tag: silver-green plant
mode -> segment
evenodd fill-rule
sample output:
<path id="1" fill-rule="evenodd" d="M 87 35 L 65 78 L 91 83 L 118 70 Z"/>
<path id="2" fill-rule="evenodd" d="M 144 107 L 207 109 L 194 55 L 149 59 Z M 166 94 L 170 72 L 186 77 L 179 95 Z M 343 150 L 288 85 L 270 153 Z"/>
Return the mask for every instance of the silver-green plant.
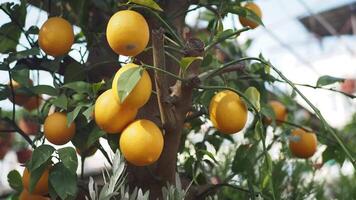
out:
<path id="1" fill-rule="evenodd" d="M 185 199 L 187 192 L 189 189 L 191 184 L 185 189 L 182 188 L 181 180 L 180 179 L 179 174 L 176 174 L 175 185 L 172 185 L 168 183 L 167 184 L 166 186 L 162 188 L 163 200 L 181 200 Z"/>
<path id="2" fill-rule="evenodd" d="M 107 168 L 103 172 L 104 185 L 100 190 L 97 184 L 91 176 L 89 179 L 89 184 L 88 184 L 90 199 L 93 200 L 109 200 L 113 199 L 128 200 L 149 200 L 149 191 L 143 193 L 141 189 L 136 188 L 130 193 L 129 187 L 126 185 L 125 164 L 124 160 L 119 151 L 117 151 L 114 156 L 112 163 L 113 163 L 112 168 L 112 175 Z"/>

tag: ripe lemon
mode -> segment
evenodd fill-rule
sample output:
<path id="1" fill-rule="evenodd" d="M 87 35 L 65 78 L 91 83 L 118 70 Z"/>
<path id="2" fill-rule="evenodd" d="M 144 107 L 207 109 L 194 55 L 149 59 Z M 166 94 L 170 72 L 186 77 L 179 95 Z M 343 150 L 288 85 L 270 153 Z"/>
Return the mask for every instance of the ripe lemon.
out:
<path id="1" fill-rule="evenodd" d="M 47 117 L 45 120 L 44 125 L 44 134 L 46 139 L 52 143 L 57 145 L 61 145 L 65 144 L 71 140 L 75 133 L 75 131 L 76 127 L 74 122 L 72 122 L 68 128 L 67 123 L 67 118 L 65 114 L 59 112 L 55 112 Z"/>
<path id="2" fill-rule="evenodd" d="M 262 16 L 262 12 L 258 5 L 252 2 L 249 2 L 244 5 L 244 8 L 246 8 L 250 10 L 254 13 L 261 18 Z M 253 29 L 257 27 L 259 24 L 246 18 L 242 16 L 239 16 L 239 20 L 242 25 L 244 26 L 248 26 Z"/>
<path id="3" fill-rule="evenodd" d="M 278 101 L 273 100 L 268 102 L 269 105 L 272 109 L 275 115 L 275 119 L 277 124 L 280 124 L 284 122 L 282 121 L 286 121 L 287 117 L 287 110 L 285 106 L 280 102 Z M 271 124 L 272 120 L 268 118 L 266 120 L 267 124 Z"/>
<path id="4" fill-rule="evenodd" d="M 149 27 L 144 17 L 140 13 L 130 10 L 126 10 L 122 11 L 117 11 L 110 19 L 107 26 L 106 34 L 109 45 L 115 53 L 126 56 L 135 56 L 142 52 L 146 47 L 148 43 L 149 39 Z"/>
<path id="5" fill-rule="evenodd" d="M 26 189 L 23 189 L 23 190 L 20 195 L 19 198 L 19 200 L 49 200 L 49 198 L 39 195 L 29 193 Z"/>
<path id="6" fill-rule="evenodd" d="M 9 100 L 17 105 L 22 106 L 27 102 L 28 102 L 31 97 L 26 94 L 21 92 L 22 91 L 15 91 L 22 88 L 22 85 L 16 81 L 15 80 L 11 80 L 12 85 L 14 90 L 14 94 L 15 98 L 12 98 L 12 93 L 10 93 L 10 95 Z M 33 84 L 32 80 L 29 80 L 29 85 L 32 86 Z M 8 83 L 9 87 L 10 87 L 10 82 L 9 85 Z"/>
<path id="7" fill-rule="evenodd" d="M 131 163 L 137 166 L 142 166 L 149 165 L 155 162 L 160 156 L 163 149 L 164 142 L 161 130 L 152 122 L 148 120 L 137 120 L 132 123 L 127 127 L 124 130 L 121 135 L 119 143 L 121 151 L 126 160 Z"/>
<path id="8" fill-rule="evenodd" d="M 289 141 L 289 146 L 290 150 L 294 156 L 301 158 L 308 158 L 310 157 L 316 152 L 317 148 L 317 138 L 315 134 L 307 132 L 301 129 L 296 129 L 292 131 L 291 135 L 293 138 L 294 136 L 296 141 L 294 141 L 294 139 Z"/>
<path id="9" fill-rule="evenodd" d="M 236 93 L 228 90 L 224 90 L 216 94 L 212 99 L 209 106 L 209 112 L 210 118 L 215 128 L 219 130 L 220 132 L 228 134 L 232 134 L 238 132 L 243 129 L 246 123 L 247 119 L 247 109 L 245 104 Z"/>
<path id="10" fill-rule="evenodd" d="M 138 67 L 140 67 L 139 66 L 133 63 L 128 63 L 120 68 L 115 75 L 112 84 L 112 89 L 115 95 L 116 100 L 125 106 L 126 106 L 134 108 L 139 108 L 146 104 L 150 97 L 152 90 L 152 86 L 151 79 L 147 71 L 143 69 L 142 75 L 140 79 L 129 95 L 128 95 L 124 101 L 125 102 L 121 102 L 119 98 L 118 90 L 120 87 L 118 84 L 119 77 L 120 77 L 122 73 L 131 68 Z"/>
<path id="11" fill-rule="evenodd" d="M 135 119 L 137 112 L 137 108 L 126 107 L 120 104 L 116 99 L 112 90 L 113 89 L 109 89 L 99 96 L 95 103 L 94 112 L 96 124 L 107 133 L 112 133 L 116 134 L 121 132 L 127 125 Z"/>
<path id="12" fill-rule="evenodd" d="M 49 168 L 45 170 L 38 181 L 32 192 L 32 194 L 43 195 L 47 194 L 49 190 L 48 187 L 48 186 Z M 29 191 L 30 181 L 30 173 L 27 168 L 24 169 L 22 180 L 24 189 L 28 191 Z"/>
<path id="13" fill-rule="evenodd" d="M 66 20 L 60 17 L 51 17 L 43 24 L 39 32 L 39 37 L 38 39 L 40 48 L 47 54 L 53 56 L 60 56 L 66 54 L 70 49 L 74 41 L 74 34 L 72 25 Z"/>

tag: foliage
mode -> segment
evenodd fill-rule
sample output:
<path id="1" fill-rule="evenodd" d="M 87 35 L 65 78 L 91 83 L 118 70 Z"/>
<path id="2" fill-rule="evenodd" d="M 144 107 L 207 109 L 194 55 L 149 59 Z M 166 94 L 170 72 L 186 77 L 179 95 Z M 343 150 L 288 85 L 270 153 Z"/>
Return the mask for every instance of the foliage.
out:
<path id="1" fill-rule="evenodd" d="M 128 187 L 125 183 L 125 163 L 119 151 L 117 151 L 113 157 L 112 174 L 110 174 L 108 169 L 105 169 L 105 172 L 103 172 L 104 184 L 99 192 L 98 185 L 94 181 L 93 177 L 90 177 L 88 186 L 89 190 L 90 198 L 92 200 L 107 200 L 111 199 L 132 200 L 144 200 L 148 199 L 149 195 L 149 191 L 143 193 L 141 189 L 135 188 L 131 193 Z"/>
<path id="2" fill-rule="evenodd" d="M 152 192 L 141 189 L 128 187 L 124 160 L 117 149 L 119 135 L 108 135 L 97 126 L 93 117 L 93 109 L 95 101 L 102 92 L 111 88 L 112 76 L 102 76 L 108 64 L 113 68 L 122 64 L 117 55 L 113 56 L 111 60 L 104 57 L 110 54 L 105 46 L 101 44 L 106 23 L 97 23 L 91 18 L 92 10 L 104 15 L 102 20 L 107 18 L 119 9 L 133 9 L 141 12 L 164 29 L 164 52 L 172 63 L 181 68 L 181 73 L 151 65 L 141 58 L 128 58 L 142 65 L 124 73 L 117 83 L 123 86 L 118 92 L 122 101 L 128 96 L 139 80 L 144 69 L 162 73 L 167 78 L 180 81 L 181 85 L 193 87 L 191 100 L 183 129 L 179 146 L 177 169 L 178 173 L 172 183 L 163 183 L 161 191 L 163 199 L 182 199 L 188 196 L 190 191 L 197 192 L 197 196 L 209 199 L 303 199 L 311 198 L 327 199 L 327 194 L 339 199 L 349 199 L 355 196 L 355 173 L 351 176 L 342 176 L 332 185 L 315 180 L 320 167 L 339 166 L 350 162 L 355 165 L 356 151 L 350 148 L 356 145 L 356 117 L 340 131 L 329 126 L 317 108 L 308 101 L 295 85 L 291 82 L 261 55 L 257 57 L 246 57 L 246 51 L 253 41 L 239 43 L 234 39 L 246 31 L 251 31 L 247 26 L 241 29 L 224 29 L 222 22 L 229 14 L 240 15 L 263 25 L 261 19 L 249 10 L 241 6 L 245 1 L 225 0 L 200 0 L 192 9 L 174 13 L 166 13 L 160 1 L 146 0 L 115 1 L 109 0 L 98 0 L 58 1 L 47 9 L 60 10 L 60 15 L 80 28 L 80 32 L 75 35 L 75 43 L 85 45 L 86 53 L 73 48 L 70 53 L 80 53 L 80 59 L 76 60 L 69 55 L 54 58 L 44 54 L 38 46 L 37 38 L 39 27 L 33 25 L 25 31 L 25 24 L 28 2 L 23 0 L 19 4 L 11 3 L 2 3 L 0 9 L 12 20 L 0 27 L 0 53 L 5 57 L 0 63 L 0 70 L 8 73 L 10 79 L 18 81 L 23 87 L 15 90 L 11 84 L 0 84 L 0 100 L 4 100 L 18 92 L 30 96 L 40 95 L 44 102 L 42 106 L 29 113 L 42 125 L 51 109 L 67 113 L 67 123 L 76 122 L 76 134 L 71 141 L 74 147 L 55 147 L 44 143 L 43 131 L 34 137 L 26 135 L 15 123 L 22 114 L 14 103 L 12 112 L 0 112 L 1 121 L 6 121 L 11 129 L 25 138 L 34 149 L 31 159 L 25 164 L 32 174 L 30 188 L 34 187 L 40 176 L 47 167 L 51 165 L 49 179 L 50 189 L 49 194 L 51 198 L 74 199 L 80 190 L 77 174 L 78 162 L 75 148 L 87 150 L 94 147 L 100 150 L 112 165 L 103 172 L 104 184 L 100 185 L 90 178 L 88 184 L 90 199 L 148 199 Z M 238 94 L 248 106 L 249 120 L 243 131 L 234 135 L 223 134 L 213 127 L 207 115 L 211 98 L 218 90 L 230 90 Z M 317 134 L 321 149 L 325 148 L 321 157 L 316 156 L 309 160 L 294 159 L 288 148 L 289 133 L 295 128 L 305 128 Z M 199 8 L 205 8 L 197 20 L 206 22 L 207 26 L 205 30 L 196 30 L 190 27 L 194 39 L 203 43 L 202 55 L 190 55 L 189 43 L 172 27 L 173 19 Z M 288 109 L 288 119 L 283 122 L 278 122 L 273 110 L 267 103 L 272 99 L 280 101 Z M 53 80 L 53 85 L 28 84 L 30 75 L 39 70 L 48 72 Z M 321 76 L 315 86 L 302 85 L 313 88 L 333 90 L 329 86 L 343 81 L 343 79 L 330 76 Z M 22 189 L 19 172 L 13 171 L 8 174 L 9 185 L 19 193 Z M 113 159 L 109 159 L 110 152 L 105 152 L 99 140 L 106 139 L 115 154 Z M 93 63 L 84 55 L 98 52 L 103 58 L 102 62 Z M 293 93 L 271 89 L 275 83 L 283 83 L 288 85 Z M 314 111 L 308 112 L 296 102 L 296 96 L 302 97 Z M 177 106 L 174 101 L 175 95 L 171 95 L 169 99 L 164 99 L 163 105 Z M 198 62 L 200 74 L 190 77 Z M 21 44 L 20 36 L 24 36 L 27 44 Z M 166 91 L 175 89 L 169 85 L 164 85 Z M 188 179 L 189 184 L 184 184 L 181 178 Z M 299 112 L 308 113 L 300 118 Z M 160 96 L 159 91 L 155 90 L 155 96 Z M 266 123 L 266 119 L 271 119 L 272 123 Z M 145 51 L 154 47 L 148 46 Z M 356 98 L 352 94 L 347 97 Z"/>

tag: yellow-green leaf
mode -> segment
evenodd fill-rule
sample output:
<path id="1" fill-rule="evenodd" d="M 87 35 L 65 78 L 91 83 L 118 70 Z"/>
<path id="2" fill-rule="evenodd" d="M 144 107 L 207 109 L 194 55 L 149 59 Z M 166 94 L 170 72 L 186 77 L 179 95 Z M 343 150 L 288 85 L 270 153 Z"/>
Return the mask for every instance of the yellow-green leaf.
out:
<path id="1" fill-rule="evenodd" d="M 187 70 L 192 63 L 196 60 L 203 60 L 203 57 L 183 57 L 180 62 L 180 67 L 185 71 Z"/>
<path id="2" fill-rule="evenodd" d="M 250 87 L 245 91 L 245 95 L 249 98 L 250 101 L 257 110 L 260 111 L 260 94 L 258 90 L 254 87 Z"/>
<path id="3" fill-rule="evenodd" d="M 134 3 L 136 4 L 145 6 L 159 11 L 163 11 L 163 9 L 153 0 L 129 0 L 130 3 Z"/>

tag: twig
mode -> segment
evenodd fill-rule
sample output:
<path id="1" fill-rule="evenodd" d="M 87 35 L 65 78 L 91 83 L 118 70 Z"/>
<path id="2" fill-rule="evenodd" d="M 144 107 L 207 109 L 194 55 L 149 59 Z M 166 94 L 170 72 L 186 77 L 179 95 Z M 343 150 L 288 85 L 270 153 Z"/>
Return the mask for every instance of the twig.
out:
<path id="1" fill-rule="evenodd" d="M 196 199 L 203 199 L 210 194 L 219 189 L 223 187 L 227 187 L 247 193 L 251 195 L 251 192 L 247 189 L 234 185 L 227 183 L 222 183 L 214 185 L 213 185 L 202 192 L 196 196 Z"/>
<path id="2" fill-rule="evenodd" d="M 142 66 L 148 68 L 153 69 L 157 71 L 162 72 L 174 78 L 183 82 L 186 82 L 186 80 L 172 73 L 167 71 L 160 68 L 159 68 L 149 65 L 142 63 L 141 64 Z"/>
<path id="3" fill-rule="evenodd" d="M 236 59 L 221 65 L 219 68 L 215 69 L 202 73 L 198 76 L 199 79 L 203 81 L 208 78 L 215 75 L 220 73 L 221 72 L 225 70 L 232 65 L 249 60 L 251 59 L 248 57 L 246 58 L 242 58 Z"/>
<path id="4" fill-rule="evenodd" d="M 308 85 L 310 84 L 293 83 L 293 84 L 298 86 L 307 87 L 315 89 L 319 89 L 326 90 L 339 93 L 344 95 L 350 98 L 355 99 L 356 97 L 356 96 L 342 91 L 331 88 L 327 88 L 318 86 Z M 282 80 L 276 79 L 275 80 L 279 82 L 288 84 L 287 82 Z"/>
<path id="5" fill-rule="evenodd" d="M 7 65 L 8 69 L 8 73 L 9 79 L 12 98 L 12 121 L 15 121 L 15 116 L 16 112 L 15 109 L 15 105 L 16 99 L 14 89 L 12 78 L 11 70 L 8 64 Z"/>
<path id="6" fill-rule="evenodd" d="M 309 100 L 289 79 L 284 76 L 282 72 L 278 70 L 278 69 L 268 62 L 265 61 L 259 58 L 253 57 L 248 57 L 248 59 L 252 61 L 252 60 L 257 61 L 271 68 L 287 83 L 296 91 L 296 93 L 300 95 L 307 104 L 311 107 L 322 123 L 323 125 L 326 129 L 331 134 L 341 147 L 346 154 L 348 158 L 349 158 L 355 169 L 356 169 L 356 161 L 346 145 L 345 145 L 341 139 L 325 120 L 321 113 L 319 109 L 314 106 Z"/>
<path id="7" fill-rule="evenodd" d="M 36 146 L 27 134 L 22 131 L 17 125 L 18 124 L 14 123 L 16 122 L 8 118 L 4 118 L 3 120 L 4 120 L 10 124 L 11 124 L 11 125 L 17 133 L 18 132 L 28 143 L 28 145 L 29 143 L 34 150 L 36 148 Z"/>
<path id="8" fill-rule="evenodd" d="M 186 117 L 184 122 L 188 122 L 194 119 L 203 115 L 204 115 L 208 114 L 206 110 L 204 109 L 202 109 L 198 111 L 193 113 L 194 114 L 189 115 Z"/>
<path id="9" fill-rule="evenodd" d="M 176 40 L 177 41 L 179 46 L 182 47 L 184 46 L 184 43 L 180 36 L 178 36 L 178 35 L 173 29 L 166 21 L 162 19 L 160 15 L 150 9 L 149 9 L 145 7 L 141 7 L 147 9 L 151 14 L 157 18 L 168 31 Z"/>
<path id="10" fill-rule="evenodd" d="M 299 128 L 307 132 L 313 132 L 313 130 L 300 125 L 296 124 L 292 122 L 281 120 L 276 119 L 275 121 L 277 122 L 286 124 L 294 127 Z"/>
<path id="11" fill-rule="evenodd" d="M 228 87 L 214 86 L 199 86 L 199 88 L 204 89 L 221 89 L 230 90 L 240 95 L 254 111 L 257 118 L 261 123 L 260 126 L 261 136 L 262 140 L 263 148 L 264 155 L 266 160 L 269 159 L 267 150 L 265 142 L 265 131 L 263 127 L 262 126 L 262 116 L 260 112 L 259 111 L 248 98 L 245 94 L 233 88 Z M 275 199 L 275 195 L 274 191 L 273 184 L 272 180 L 270 180 L 270 185 L 273 199 Z M 268 168 L 271 173 L 272 171 L 272 166 L 268 163 L 270 162 L 266 162 L 267 168 Z"/>
<path id="12" fill-rule="evenodd" d="M 84 165 L 86 157 L 85 156 L 81 156 L 81 179 L 84 179 Z"/>
<path id="13" fill-rule="evenodd" d="M 226 40 L 227 39 L 236 35 L 238 35 L 243 32 L 250 30 L 250 28 L 249 27 L 245 27 L 232 33 L 223 37 L 222 37 L 215 41 L 205 47 L 205 52 L 209 51 L 212 48 L 216 45 Z"/>
<path id="14" fill-rule="evenodd" d="M 284 123 L 285 124 L 298 128 L 302 129 L 307 132 L 312 132 L 314 133 L 319 137 L 325 138 L 327 141 L 334 145 L 336 144 L 335 141 L 332 140 L 324 135 L 321 134 L 316 131 L 305 127 L 294 123 L 292 122 L 280 120 L 276 120 L 276 122 Z"/>
<path id="15" fill-rule="evenodd" d="M 0 133 L 10 132 L 9 133 L 17 131 L 14 129 L 6 129 L 4 130 L 0 130 Z"/>
<path id="16" fill-rule="evenodd" d="M 107 153 L 100 144 L 99 146 L 98 144 L 98 148 L 104 156 L 110 165 L 112 166 L 113 164 L 110 158 Z"/>

